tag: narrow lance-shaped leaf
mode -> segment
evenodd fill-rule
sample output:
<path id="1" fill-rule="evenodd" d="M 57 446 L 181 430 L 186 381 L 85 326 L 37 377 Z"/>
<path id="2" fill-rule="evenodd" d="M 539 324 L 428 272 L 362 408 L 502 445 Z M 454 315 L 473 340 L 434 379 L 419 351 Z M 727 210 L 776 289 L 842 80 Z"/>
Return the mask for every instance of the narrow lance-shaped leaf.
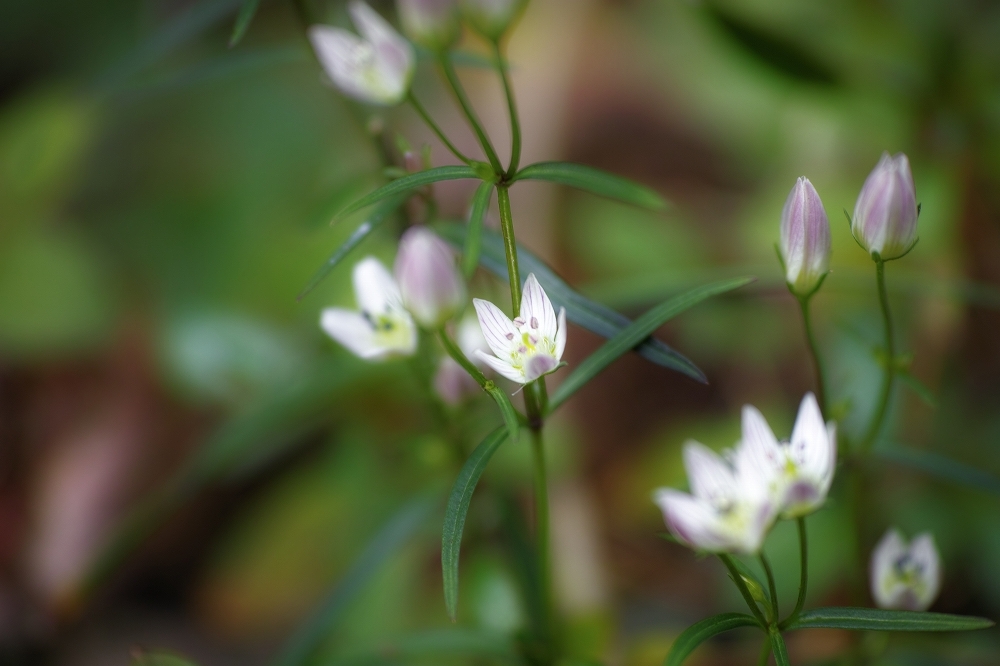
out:
<path id="1" fill-rule="evenodd" d="M 895 631 L 959 631 L 983 629 L 993 626 L 994 622 L 986 618 L 927 612 L 844 607 L 832 607 L 805 611 L 795 620 L 788 625 L 787 630 L 814 628 L 826 628 L 856 630 Z"/>
<path id="2" fill-rule="evenodd" d="M 260 0 L 243 0 L 243 2 L 235 22 L 233 31 L 229 43 L 229 47 L 232 48 L 241 41 L 247 30 L 257 10 Z"/>
<path id="3" fill-rule="evenodd" d="M 346 215 L 378 202 L 388 197 L 410 192 L 424 186 L 443 181 L 461 179 L 472 179 L 479 178 L 478 172 L 471 167 L 462 165 L 452 165 L 433 168 L 404 176 L 386 184 L 351 204 L 338 213 L 338 217 Z"/>
<path id="4" fill-rule="evenodd" d="M 611 338 L 629 325 L 631 320 L 610 308 L 589 299 L 574 290 L 546 264 L 522 246 L 518 245 L 518 260 L 522 274 L 534 273 L 556 308 L 565 307 L 570 321 L 605 338 Z M 651 337 L 640 343 L 634 350 L 649 361 L 682 373 L 702 383 L 707 382 L 704 373 L 687 358 L 661 341 Z M 502 237 L 497 232 L 484 228 L 483 232 L 480 264 L 503 281 L 507 281 L 507 271 Z M 467 231 L 465 225 L 446 223 L 436 227 L 441 236 L 458 249 L 463 246 Z"/>
<path id="5" fill-rule="evenodd" d="M 752 282 L 753 278 L 745 277 L 721 281 L 695 288 L 656 306 L 645 313 L 609 340 L 580 364 L 558 388 L 550 402 L 550 411 L 555 409 L 614 361 L 650 335 L 660 326 L 673 317 L 708 298 L 734 290 Z"/>
<path id="6" fill-rule="evenodd" d="M 458 599 L 458 574 L 460 546 L 465 522 L 472 496 L 479 479 L 496 450 L 507 438 L 507 431 L 503 428 L 497 428 L 484 439 L 471 454 L 459 473 L 448 500 L 442 534 L 442 552 L 441 557 L 445 603 L 448 615 L 454 622 L 456 618 Z"/>
<path id="7" fill-rule="evenodd" d="M 472 205 L 464 247 L 462 251 L 462 260 L 463 272 L 467 279 L 471 278 L 479 262 L 481 248 L 483 223 L 489 204 L 494 186 L 493 182 L 485 181 L 478 188 L 473 198 Z"/>
<path id="8" fill-rule="evenodd" d="M 875 447 L 874 454 L 884 460 L 920 471 L 943 480 L 990 493 L 996 495 L 1000 495 L 1000 478 L 980 469 L 961 463 L 939 454 L 898 445 Z"/>
<path id="9" fill-rule="evenodd" d="M 422 496 L 407 502 L 379 531 L 310 619 L 297 630 L 286 644 L 274 662 L 275 666 L 298 666 L 306 662 L 328 633 L 348 604 L 381 567 L 383 563 L 405 543 L 427 519 L 437 502 L 437 494 Z"/>
<path id="10" fill-rule="evenodd" d="M 525 180 L 544 180 L 574 187 L 600 196 L 656 211 L 665 209 L 668 203 L 653 190 L 629 180 L 592 167 L 566 162 L 543 162 L 530 165 L 517 172 L 512 181 Z"/>
<path id="11" fill-rule="evenodd" d="M 310 292 L 353 250 L 395 212 L 398 207 L 406 200 L 406 195 L 399 195 L 383 201 L 331 255 L 316 272 L 297 297 L 299 301 Z"/>
<path id="12" fill-rule="evenodd" d="M 741 613 L 723 613 L 702 620 L 689 627 L 675 639 L 664 662 L 665 666 L 680 666 L 689 655 L 703 642 L 720 633 L 742 627 L 759 627 L 758 623 L 752 616 Z"/>

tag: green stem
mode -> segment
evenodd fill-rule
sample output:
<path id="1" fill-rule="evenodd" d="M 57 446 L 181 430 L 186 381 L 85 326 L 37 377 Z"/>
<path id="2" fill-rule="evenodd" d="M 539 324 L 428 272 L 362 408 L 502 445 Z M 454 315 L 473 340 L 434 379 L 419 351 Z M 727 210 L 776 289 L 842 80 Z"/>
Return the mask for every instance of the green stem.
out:
<path id="1" fill-rule="evenodd" d="M 497 184 L 497 191 L 498 205 L 508 273 L 513 312 L 513 316 L 517 317 L 520 311 L 521 293 L 521 285 L 518 267 L 518 261 L 508 187 L 504 184 Z"/>
<path id="2" fill-rule="evenodd" d="M 776 623 L 779 617 L 778 602 L 775 580 L 771 566 L 765 554 L 762 550 L 758 556 L 765 571 L 768 583 L 772 614 L 772 618 Z"/>
<path id="3" fill-rule="evenodd" d="M 545 623 L 542 632 L 546 638 L 550 638 L 550 628 L 552 616 L 551 577 L 551 569 L 549 541 L 549 511 L 544 443 L 541 428 L 531 428 L 531 436 L 534 476 L 535 536 L 540 589 Z"/>
<path id="4" fill-rule="evenodd" d="M 471 362 L 456 344 L 447 334 L 443 329 L 438 330 L 438 336 L 447 353 L 454 360 L 473 377 L 478 384 L 485 390 L 490 382 L 485 376 L 480 369 Z"/>
<path id="5" fill-rule="evenodd" d="M 772 645 L 769 635 L 764 640 L 758 660 L 758 666 L 766 666 L 772 650 Z"/>
<path id="6" fill-rule="evenodd" d="M 442 142 L 458 159 L 467 164 L 471 165 L 473 161 L 455 147 L 436 123 L 424 107 L 419 102 L 411 91 L 408 96 L 408 100 L 424 121 Z"/>
<path id="7" fill-rule="evenodd" d="M 779 625 L 783 628 L 795 620 L 801 612 L 804 604 L 807 591 L 808 577 L 808 554 L 807 537 L 804 517 L 798 517 L 797 524 L 799 541 L 800 559 L 800 581 L 798 594 L 795 607 L 790 615 Z"/>
<path id="8" fill-rule="evenodd" d="M 768 623 L 763 614 L 746 585 L 738 569 L 732 560 L 732 556 L 725 553 L 716 554 L 726 567 L 729 572 L 731 578 L 736 585 L 752 613 L 762 628 L 766 628 Z"/>
<path id="9" fill-rule="evenodd" d="M 504 174 L 500 161 L 473 108 L 466 94 L 450 60 L 446 55 L 439 59 L 441 68 L 461 107 L 470 125 L 474 131 L 494 171 L 498 178 Z"/>
<path id="10" fill-rule="evenodd" d="M 828 406 L 826 398 L 826 385 L 824 372 L 818 345 L 813 330 L 809 305 L 810 305 L 812 294 L 802 297 L 797 297 L 801 309 L 805 333 L 813 362 L 817 388 L 817 398 L 824 416 L 829 417 Z"/>
<path id="11" fill-rule="evenodd" d="M 512 87 L 510 83 L 506 60 L 503 56 L 499 40 L 493 43 L 497 69 L 502 81 L 508 106 L 511 127 L 512 143 L 510 162 L 506 174 L 508 178 L 512 178 L 516 174 L 519 163 L 521 151 L 521 132 L 519 118 Z"/>
<path id="12" fill-rule="evenodd" d="M 882 427 L 886 415 L 895 376 L 895 349 L 893 324 L 888 299 L 884 271 L 885 262 L 876 254 L 874 257 L 876 265 L 879 299 L 884 322 L 885 344 L 884 375 L 878 405 L 862 443 L 862 451 L 869 451 L 877 438 Z"/>

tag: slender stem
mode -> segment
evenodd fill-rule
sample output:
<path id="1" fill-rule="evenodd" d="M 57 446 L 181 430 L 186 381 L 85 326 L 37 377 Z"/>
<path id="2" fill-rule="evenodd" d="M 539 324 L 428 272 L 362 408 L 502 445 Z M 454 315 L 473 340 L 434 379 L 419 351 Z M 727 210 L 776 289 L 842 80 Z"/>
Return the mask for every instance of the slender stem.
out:
<path id="1" fill-rule="evenodd" d="M 759 559 L 765 571 L 768 583 L 772 614 L 772 617 L 776 623 L 779 617 L 778 602 L 775 580 L 771 566 L 765 554 L 762 550 L 759 555 Z"/>
<path id="2" fill-rule="evenodd" d="M 478 367 L 477 367 L 470 361 L 456 344 L 447 334 L 443 329 L 438 330 L 438 336 L 447 353 L 454 360 L 469 373 L 482 388 L 486 389 L 489 381 Z"/>
<path id="3" fill-rule="evenodd" d="M 472 160 L 456 148 L 447 137 L 420 102 L 416 98 L 411 91 L 408 96 L 408 100 L 424 121 L 442 142 L 458 159 L 467 164 L 471 164 Z"/>
<path id="4" fill-rule="evenodd" d="M 812 295 L 797 298 L 801 309 L 805 333 L 813 362 L 816 379 L 818 401 L 825 417 L 829 417 L 828 406 L 826 398 L 826 386 L 824 370 L 817 342 L 813 331 L 810 312 L 810 302 Z"/>
<path id="5" fill-rule="evenodd" d="M 520 310 L 521 294 L 521 284 L 518 267 L 518 261 L 508 187 L 504 184 L 497 184 L 497 190 L 498 204 L 509 280 L 513 312 L 514 317 L 518 316 Z"/>
<path id="6" fill-rule="evenodd" d="M 512 143 L 510 162 L 506 173 L 508 178 L 512 178 L 516 174 L 519 163 L 521 151 L 521 131 L 519 117 L 507 68 L 507 64 L 502 52 L 499 40 L 493 42 L 496 65 L 502 81 L 508 106 L 511 127 Z"/>
<path id="7" fill-rule="evenodd" d="M 772 650 L 772 645 L 769 635 L 764 640 L 758 660 L 758 666 L 766 666 Z"/>
<path id="8" fill-rule="evenodd" d="M 806 528 L 804 517 L 798 517 L 797 524 L 799 541 L 800 559 L 800 581 L 798 594 L 795 607 L 790 615 L 781 623 L 780 627 L 785 627 L 797 618 L 801 612 L 804 604 L 807 591 L 808 577 L 808 552 Z"/>
<path id="9" fill-rule="evenodd" d="M 883 424 L 886 415 L 895 376 L 895 349 L 893 324 L 888 299 L 884 271 L 885 262 L 876 256 L 875 261 L 880 304 L 883 316 L 885 337 L 885 363 L 883 379 L 878 405 L 862 443 L 862 451 L 870 450 L 878 436 Z"/>
<path id="10" fill-rule="evenodd" d="M 441 68 L 459 103 L 470 125 L 474 131 L 495 173 L 499 177 L 503 175 L 503 171 L 500 161 L 469 100 L 449 58 L 445 55 L 439 59 Z"/>
<path id="11" fill-rule="evenodd" d="M 730 555 L 723 553 L 719 553 L 718 556 L 729 572 L 732 579 L 736 585 L 752 613 L 762 628 L 768 627 L 768 623 L 763 614 L 746 585 L 739 571 L 733 562 Z"/>
<path id="12" fill-rule="evenodd" d="M 550 638 L 550 627 L 552 618 L 551 573 L 549 534 L 549 511 L 544 443 L 541 428 L 531 428 L 531 438 L 534 473 L 535 536 L 540 589 L 545 623 L 542 629 L 545 637 Z"/>

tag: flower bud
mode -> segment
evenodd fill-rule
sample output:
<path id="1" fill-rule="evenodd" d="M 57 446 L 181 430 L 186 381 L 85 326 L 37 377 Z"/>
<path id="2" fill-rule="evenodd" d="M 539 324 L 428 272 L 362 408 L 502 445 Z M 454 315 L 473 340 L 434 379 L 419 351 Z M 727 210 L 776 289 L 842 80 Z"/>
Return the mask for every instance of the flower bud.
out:
<path id="1" fill-rule="evenodd" d="M 817 288 L 824 275 L 828 272 L 831 252 L 831 237 L 828 219 L 820 198 L 810 181 L 804 177 L 799 177 L 786 200 L 781 219 L 781 239 L 780 250 L 784 264 L 786 281 L 793 292 L 801 296 L 808 295 Z"/>
<path id="2" fill-rule="evenodd" d="M 917 230 L 918 212 L 912 175 L 907 157 L 902 152 L 893 157 L 884 152 L 882 157 L 863 185 L 856 204 L 852 221 L 852 232 L 855 238 L 869 254 L 877 253 L 882 260 L 896 259 L 906 254 L 917 241 Z"/>
<path id="3" fill-rule="evenodd" d="M 472 28 L 490 40 L 498 40 L 527 4 L 527 0 L 461 0 L 460 4 L 463 17 Z"/>
<path id="4" fill-rule="evenodd" d="M 396 278 L 399 284 L 404 305 L 418 323 L 428 329 L 438 329 L 464 305 L 465 299 L 464 283 L 457 270 L 453 254 L 449 246 L 426 227 L 416 226 L 410 228 L 401 239 L 394 269 Z"/>
<path id="5" fill-rule="evenodd" d="M 460 30 L 459 14 L 456 0 L 397 0 L 397 7 L 400 18 L 407 35 L 415 42 L 434 51 L 443 51 L 452 46 L 459 36 Z"/>

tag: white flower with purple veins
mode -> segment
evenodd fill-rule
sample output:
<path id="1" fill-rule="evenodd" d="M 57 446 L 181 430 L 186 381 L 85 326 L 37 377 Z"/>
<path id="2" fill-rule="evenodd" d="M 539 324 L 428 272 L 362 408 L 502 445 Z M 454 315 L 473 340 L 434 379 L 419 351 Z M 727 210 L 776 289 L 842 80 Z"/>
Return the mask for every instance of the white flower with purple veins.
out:
<path id="1" fill-rule="evenodd" d="M 401 238 L 394 268 L 395 277 L 399 285 L 403 304 L 420 325 L 431 330 L 436 330 L 455 315 L 467 302 L 464 283 L 456 267 L 454 254 L 449 246 L 425 226 L 414 226 L 407 230 Z"/>
<path id="2" fill-rule="evenodd" d="M 774 505 L 768 490 L 767 478 L 757 464 L 757 457 L 748 454 L 745 442 L 741 442 L 735 450 L 726 451 L 722 457 L 698 442 L 691 441 L 685 444 L 683 454 L 691 495 L 668 487 L 659 489 L 654 494 L 654 501 L 663 512 L 666 525 L 674 536 L 689 547 L 709 552 L 736 552 L 750 554 L 758 552 L 774 519 Z"/>
<path id="3" fill-rule="evenodd" d="M 878 253 L 882 260 L 896 259 L 908 253 L 917 241 L 918 209 L 915 194 L 915 188 L 908 160 L 905 154 L 900 153 L 894 156 L 884 152 L 880 161 L 865 181 L 855 206 L 852 222 L 852 232 L 855 238 L 869 254 Z"/>
<path id="4" fill-rule="evenodd" d="M 369 360 L 380 360 L 391 357 L 413 355 L 417 346 L 417 330 L 411 315 L 403 306 L 399 288 L 387 269 L 375 257 L 368 257 L 355 265 L 353 272 L 353 287 L 360 312 L 337 308 L 325 308 L 321 314 L 321 326 L 328 335 L 359 357 Z"/>
<path id="5" fill-rule="evenodd" d="M 524 284 L 519 316 L 511 321 L 502 310 L 490 302 L 480 299 L 473 299 L 482 332 L 495 356 L 477 350 L 476 355 L 500 375 L 521 384 L 526 384 L 556 370 L 559 366 L 566 345 L 566 321 L 565 308 L 561 308 L 557 317 L 551 302 L 534 275 L 530 274 Z"/>
<path id="6" fill-rule="evenodd" d="M 802 399 L 790 441 L 779 442 L 763 416 L 757 409 L 749 405 L 743 408 L 743 444 L 769 481 L 770 489 L 781 518 L 797 518 L 813 512 L 825 502 L 835 472 L 837 447 L 835 423 L 824 423 L 816 398 L 811 392 Z"/>
<path id="7" fill-rule="evenodd" d="M 363 1 L 355 0 L 349 4 L 350 16 L 362 37 L 340 28 L 321 25 L 310 26 L 308 34 L 318 59 L 332 82 L 346 94 L 364 102 L 392 106 L 406 99 L 414 73 L 415 55 L 412 45 L 384 19 Z"/>
<path id="8" fill-rule="evenodd" d="M 895 529 L 890 529 L 878 543 L 872 554 L 870 565 L 870 576 L 871 592 L 876 605 L 882 608 L 920 611 L 928 609 L 939 593 L 941 580 L 940 559 L 931 533 L 921 533 L 908 544 L 903 536 Z"/>
<path id="9" fill-rule="evenodd" d="M 805 296 L 814 291 L 829 270 L 831 250 L 831 237 L 828 219 L 819 196 L 808 178 L 800 177 L 787 198 L 781 217 L 781 238 L 780 249 L 786 274 L 786 281 L 796 295 Z"/>

